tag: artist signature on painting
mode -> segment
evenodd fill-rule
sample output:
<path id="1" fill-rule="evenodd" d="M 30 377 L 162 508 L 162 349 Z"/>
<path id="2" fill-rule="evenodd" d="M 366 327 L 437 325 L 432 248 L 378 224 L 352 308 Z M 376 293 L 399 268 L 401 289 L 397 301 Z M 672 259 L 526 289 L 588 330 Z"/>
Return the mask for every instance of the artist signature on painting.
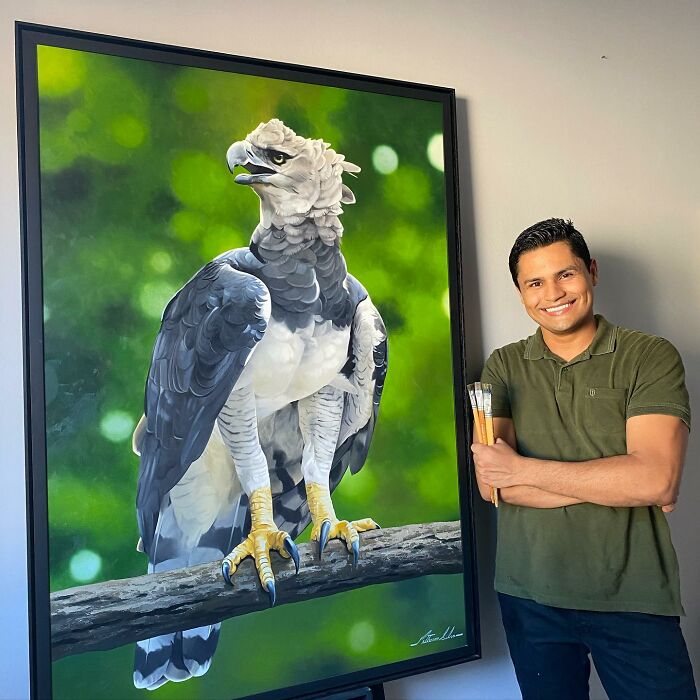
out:
<path id="1" fill-rule="evenodd" d="M 452 639 L 464 636 L 464 633 L 455 633 L 455 626 L 452 626 L 445 629 L 441 635 L 434 634 L 432 628 L 415 642 L 410 644 L 411 647 Z"/>

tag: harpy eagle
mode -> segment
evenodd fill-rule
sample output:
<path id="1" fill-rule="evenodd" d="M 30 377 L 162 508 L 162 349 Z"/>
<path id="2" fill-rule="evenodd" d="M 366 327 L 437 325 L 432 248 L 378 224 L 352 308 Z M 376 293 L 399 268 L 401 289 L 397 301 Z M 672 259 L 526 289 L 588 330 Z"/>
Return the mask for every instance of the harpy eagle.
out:
<path id="1" fill-rule="evenodd" d="M 294 538 L 313 520 L 311 539 L 319 542 L 319 557 L 330 538 L 342 538 L 356 563 L 359 553 L 359 532 L 379 527 L 371 518 L 350 522 L 337 518 L 330 495 L 348 468 L 353 474 L 363 466 L 370 446 L 387 369 L 387 335 L 381 318 L 363 286 L 348 271 L 340 249 L 342 205 L 356 202 L 353 193 L 342 181 L 343 172 L 356 173 L 360 170 L 322 140 L 303 138 L 274 118 L 229 147 L 226 158 L 231 173 L 237 165 L 249 171 L 235 176 L 236 183 L 250 186 L 260 198 L 260 220 L 247 247 L 227 251 L 204 266 L 176 293 L 164 310 L 146 382 L 144 415 L 134 433 L 133 448 L 140 457 L 136 505 L 140 533 L 139 548 L 148 554 L 148 573 L 222 560 L 222 576 L 229 582 L 242 558 L 253 556 L 262 586 L 275 604 L 275 582 L 270 562 L 271 549 L 300 565 Z M 218 640 L 219 623 L 144 640 L 136 646 L 134 685 L 154 689 L 170 680 L 181 681 L 207 672 Z"/>

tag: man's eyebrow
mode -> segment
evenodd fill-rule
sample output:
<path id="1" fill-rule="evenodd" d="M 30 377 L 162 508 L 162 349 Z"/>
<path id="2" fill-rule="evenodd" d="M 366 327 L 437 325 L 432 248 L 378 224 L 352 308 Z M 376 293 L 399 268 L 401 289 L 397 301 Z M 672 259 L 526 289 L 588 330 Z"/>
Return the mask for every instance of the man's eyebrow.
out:
<path id="1" fill-rule="evenodd" d="M 565 268 L 554 273 L 554 276 L 558 276 L 570 270 L 579 271 L 579 267 L 575 264 L 573 264 Z M 537 281 L 542 281 L 542 277 L 534 277 L 536 278 L 531 278 L 523 280 L 523 284 L 526 284 Z"/>

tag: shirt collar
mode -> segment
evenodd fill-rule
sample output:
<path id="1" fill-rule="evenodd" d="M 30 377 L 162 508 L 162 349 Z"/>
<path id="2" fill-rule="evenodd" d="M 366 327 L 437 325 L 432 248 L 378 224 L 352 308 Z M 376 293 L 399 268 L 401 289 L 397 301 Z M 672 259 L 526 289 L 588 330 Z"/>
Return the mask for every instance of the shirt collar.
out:
<path id="1" fill-rule="evenodd" d="M 595 335 L 590 345 L 579 357 L 589 357 L 592 355 L 600 355 L 610 353 L 615 350 L 617 334 L 617 326 L 610 324 L 602 315 L 596 314 L 597 327 Z M 524 359 L 533 360 L 537 360 L 545 358 L 558 359 L 549 349 L 546 345 L 543 339 L 541 328 L 538 328 L 535 334 L 527 338 L 524 353 Z"/>

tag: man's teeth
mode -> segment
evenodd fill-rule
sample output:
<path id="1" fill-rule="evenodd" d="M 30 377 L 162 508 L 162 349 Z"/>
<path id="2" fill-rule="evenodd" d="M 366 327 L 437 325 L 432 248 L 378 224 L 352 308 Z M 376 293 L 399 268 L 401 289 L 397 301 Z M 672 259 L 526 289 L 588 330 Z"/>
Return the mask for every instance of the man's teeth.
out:
<path id="1" fill-rule="evenodd" d="M 546 308 L 545 310 L 550 313 L 558 312 L 570 306 L 571 302 L 564 304 L 554 307 Z"/>

